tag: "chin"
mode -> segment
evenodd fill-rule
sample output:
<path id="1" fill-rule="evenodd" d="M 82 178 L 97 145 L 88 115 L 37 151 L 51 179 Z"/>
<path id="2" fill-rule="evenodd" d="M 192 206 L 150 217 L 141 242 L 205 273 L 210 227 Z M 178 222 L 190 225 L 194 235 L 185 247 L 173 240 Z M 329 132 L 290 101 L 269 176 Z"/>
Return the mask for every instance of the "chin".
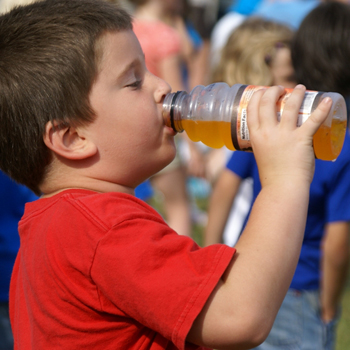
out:
<path id="1" fill-rule="evenodd" d="M 173 145 L 173 151 L 168 164 L 167 165 L 171 163 L 174 159 L 177 153 L 177 150 L 175 145 Z"/>
<path id="2" fill-rule="evenodd" d="M 174 151 L 169 153 L 166 158 L 163 159 L 163 161 L 159 162 L 159 169 L 155 172 L 159 172 L 160 171 L 168 165 L 173 161 L 176 155 L 176 149 L 174 146 Z"/>
<path id="3" fill-rule="evenodd" d="M 166 167 L 167 166 L 174 160 L 176 154 L 176 152 L 173 156 L 163 163 L 161 169 L 159 169 L 159 171 Z"/>

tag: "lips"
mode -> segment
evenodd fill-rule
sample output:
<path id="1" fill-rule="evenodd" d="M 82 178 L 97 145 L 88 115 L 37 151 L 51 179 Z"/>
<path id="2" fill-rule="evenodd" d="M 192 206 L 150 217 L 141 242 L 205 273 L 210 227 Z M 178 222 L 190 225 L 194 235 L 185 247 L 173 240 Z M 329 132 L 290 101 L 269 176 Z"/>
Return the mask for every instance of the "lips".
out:
<path id="1" fill-rule="evenodd" d="M 164 125 L 164 130 L 165 128 L 166 132 L 172 136 L 175 136 L 177 133 L 174 129 L 166 125 Z"/>

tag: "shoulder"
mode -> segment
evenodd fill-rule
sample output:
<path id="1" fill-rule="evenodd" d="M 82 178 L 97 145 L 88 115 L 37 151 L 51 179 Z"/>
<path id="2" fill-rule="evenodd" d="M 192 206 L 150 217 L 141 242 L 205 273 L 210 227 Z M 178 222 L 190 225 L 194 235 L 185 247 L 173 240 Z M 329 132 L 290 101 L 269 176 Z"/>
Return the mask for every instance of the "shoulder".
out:
<path id="1" fill-rule="evenodd" d="M 339 157 L 339 158 L 350 159 L 350 132 L 348 129 L 347 132 L 346 131 L 344 142 L 342 151 Z"/>
<path id="2" fill-rule="evenodd" d="M 180 53 L 181 47 L 181 42 L 180 37 L 176 30 L 170 26 L 160 21 L 147 21 L 135 20 L 133 25 L 135 34 L 140 42 L 141 45 L 146 54 L 146 60 L 152 59 L 157 60 L 161 59 L 169 55 L 176 54 Z"/>
<path id="3" fill-rule="evenodd" d="M 240 151 L 234 151 L 232 155 L 227 164 L 227 168 L 232 169 L 238 167 L 243 167 L 247 166 L 252 165 L 255 163 L 255 159 L 254 154 L 250 152 Z"/>
<path id="4" fill-rule="evenodd" d="M 117 192 L 99 193 L 91 192 L 90 193 L 82 194 L 66 193 L 70 198 L 68 200 L 82 212 L 97 221 L 103 220 L 103 224 L 109 228 L 118 224 L 123 221 L 131 219 L 142 218 L 154 220 L 161 222 L 164 221 L 156 211 L 143 201 L 131 195 Z"/>
<path id="5" fill-rule="evenodd" d="M 350 134 L 349 130 L 347 130 L 344 141 L 342 149 L 337 159 L 333 161 L 325 161 L 317 160 L 316 166 L 317 166 L 323 169 L 332 169 L 335 171 L 345 167 L 350 166 Z"/>
<path id="6" fill-rule="evenodd" d="M 350 188 L 350 182 L 348 181 L 350 174 L 350 135 L 348 131 L 347 132 L 345 138 L 343 147 L 341 152 L 337 159 L 333 161 L 325 161 L 316 159 L 315 166 L 315 170 L 314 177 L 312 182 L 312 186 L 315 186 L 315 184 L 328 184 L 326 188 L 336 188 L 340 186 L 345 190 L 345 188 Z"/>
<path id="7" fill-rule="evenodd" d="M 0 170 L 0 199 L 1 197 L 0 206 L 1 211 L 0 213 L 0 217 L 11 217 L 15 218 L 19 220 L 23 213 L 25 203 L 33 201 L 38 198 L 34 193 L 25 186 L 17 183 L 14 181 L 4 173 Z"/>
<path id="8" fill-rule="evenodd" d="M 80 228 L 89 226 L 93 226 L 99 231 L 106 232 L 123 221 L 132 219 L 143 218 L 164 223 L 164 221 L 156 211 L 144 202 L 131 195 L 115 192 L 103 193 L 99 193 L 88 190 L 76 189 L 71 189 L 62 192 L 52 197 L 42 199 L 26 205 L 26 214 L 22 221 L 29 220 L 37 215 L 48 220 L 58 220 L 58 217 L 65 219 L 59 222 L 61 226 L 68 226 L 73 225 Z"/>

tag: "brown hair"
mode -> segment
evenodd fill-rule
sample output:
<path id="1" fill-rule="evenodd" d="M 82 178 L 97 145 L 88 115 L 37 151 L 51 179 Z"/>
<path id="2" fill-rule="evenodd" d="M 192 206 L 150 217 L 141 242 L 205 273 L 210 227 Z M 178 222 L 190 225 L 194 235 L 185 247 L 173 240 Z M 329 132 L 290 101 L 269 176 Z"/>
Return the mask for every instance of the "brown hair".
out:
<path id="1" fill-rule="evenodd" d="M 149 0 L 129 0 L 129 2 L 135 6 L 141 6 L 147 3 Z"/>
<path id="2" fill-rule="evenodd" d="M 43 141 L 43 136 L 47 122 L 51 120 L 72 125 L 79 125 L 93 121 L 94 113 L 89 102 L 89 93 L 97 73 L 99 59 L 101 55 L 99 41 L 102 35 L 108 31 L 132 30 L 131 18 L 125 11 L 103 0 L 47 0 L 17 7 L 0 17 L 0 168 L 16 181 L 25 185 L 39 195 L 39 186 L 44 177 L 46 168 L 50 162 L 50 153 Z"/>
<path id="3" fill-rule="evenodd" d="M 350 94 L 350 68 L 349 64 L 350 52 L 350 5 L 334 1 L 330 2 L 322 3 L 315 8 L 305 17 L 295 35 L 292 45 L 292 60 L 296 76 L 298 82 L 304 84 L 309 90 L 332 91 L 342 94 L 347 98 Z"/>
<path id="4" fill-rule="evenodd" d="M 267 86 L 272 84 L 272 76 L 270 67 L 270 63 L 279 47 L 289 47 L 292 39 L 293 33 L 291 29 L 284 25 L 257 17 L 252 17 L 247 19 L 233 31 L 221 53 L 221 59 L 213 74 L 213 82 L 225 82 L 230 85 L 238 83 L 244 84 L 263 85 Z"/>

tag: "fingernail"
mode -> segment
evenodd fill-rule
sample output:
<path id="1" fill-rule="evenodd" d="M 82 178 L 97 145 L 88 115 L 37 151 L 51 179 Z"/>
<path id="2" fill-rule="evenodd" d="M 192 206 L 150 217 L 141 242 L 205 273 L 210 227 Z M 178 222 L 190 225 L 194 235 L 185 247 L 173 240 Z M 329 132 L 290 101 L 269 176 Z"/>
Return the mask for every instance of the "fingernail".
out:
<path id="1" fill-rule="evenodd" d="M 323 103 L 327 105 L 328 104 L 332 102 L 331 98 L 329 97 L 327 97 L 323 99 L 322 102 Z"/>
<path id="2" fill-rule="evenodd" d="M 305 89 L 305 86 L 301 84 L 299 84 L 294 88 L 297 89 Z"/>

